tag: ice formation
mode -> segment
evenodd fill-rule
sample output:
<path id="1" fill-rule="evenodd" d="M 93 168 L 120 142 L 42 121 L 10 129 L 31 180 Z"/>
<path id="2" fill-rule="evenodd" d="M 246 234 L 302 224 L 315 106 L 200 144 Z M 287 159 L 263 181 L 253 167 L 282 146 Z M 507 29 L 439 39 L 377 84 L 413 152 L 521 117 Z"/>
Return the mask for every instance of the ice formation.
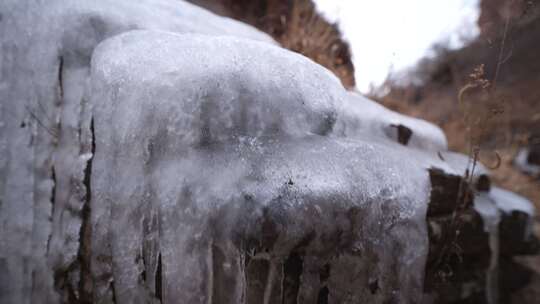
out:
<path id="1" fill-rule="evenodd" d="M 92 204 L 94 232 L 105 228 L 112 219 L 119 230 L 111 235 L 112 250 L 103 253 L 122 265 L 112 276 L 130 280 L 116 282 L 116 293 L 121 302 L 129 302 L 142 296 L 136 293 L 154 289 L 128 272 L 145 267 L 132 255 L 141 251 L 145 261 L 156 261 L 160 254 L 164 269 L 162 274 L 163 300 L 169 302 L 181 297 L 191 304 L 218 297 L 221 303 L 241 303 L 246 296 L 249 303 L 264 298 L 266 303 L 276 303 L 284 293 L 305 304 L 326 296 L 330 303 L 408 299 L 419 302 L 422 291 L 422 273 L 427 243 L 424 220 L 429 191 L 429 181 L 420 156 L 396 143 L 381 143 L 328 136 L 339 114 L 337 105 L 347 94 L 337 80 L 321 67 L 300 56 L 266 44 L 222 37 L 189 36 L 155 32 L 129 32 L 115 37 L 99 45 L 92 59 L 92 98 L 95 102 L 94 124 L 97 150 L 93 163 L 92 187 L 108 204 Z M 144 221 L 159 222 L 159 237 L 145 241 Z M 262 290 L 251 277 L 265 271 L 267 267 Z M 104 242 L 105 230 L 91 243 Z M 325 268 L 328 273 L 322 280 L 320 274 Z M 402 163 L 404 155 L 411 161 Z M 156 273 L 151 267 L 146 273 Z"/>
<path id="2" fill-rule="evenodd" d="M 530 201 L 516 194 L 506 190 L 494 187 L 491 192 L 494 199 L 498 208 L 503 212 L 508 213 L 515 211 L 519 211 L 524 213 L 530 216 L 534 216 L 534 208 Z"/>
<path id="3" fill-rule="evenodd" d="M 400 114 L 387 109 L 383 106 L 356 93 L 350 92 L 347 98 L 343 99 L 341 106 L 341 114 L 335 128 L 335 133 L 354 138 L 365 138 L 370 135 L 375 140 L 387 138 L 405 145 L 431 151 L 444 151 L 448 148 L 446 138 L 441 129 L 425 121 Z"/>
<path id="4" fill-rule="evenodd" d="M 237 21 L 220 17 L 184 1 L 158 0 L 36 1 L 2 0 L 0 4 L 0 218 L 1 228 L 0 238 L 0 303 L 56 302 L 60 299 L 56 290 L 76 289 L 72 296 L 81 297 L 76 286 L 85 280 L 81 274 L 88 270 L 88 259 L 81 254 L 89 244 L 81 241 L 91 233 L 85 220 L 90 212 L 90 183 L 92 152 L 91 111 L 89 85 L 90 58 L 96 45 L 108 37 L 133 29 L 151 29 L 184 33 L 193 32 L 210 35 L 233 35 L 276 44 L 269 36 Z"/>
<path id="5" fill-rule="evenodd" d="M 480 193 L 475 197 L 474 208 L 481 216 L 484 222 L 484 229 L 489 235 L 488 243 L 491 252 L 499 252 L 499 240 L 498 229 L 501 217 L 499 209 L 497 208 L 496 201 L 492 197 L 493 188 L 488 194 L 484 193 Z M 498 303 L 497 297 L 498 283 L 498 275 L 497 270 L 499 254 L 491 254 L 489 266 L 487 270 L 486 283 L 486 289 L 487 293 L 486 297 L 488 304 L 493 304 Z"/>
<path id="6" fill-rule="evenodd" d="M 0 302 L 12 303 L 92 301 L 99 303 L 421 303 L 423 296 L 424 270 L 428 248 L 426 217 L 431 188 L 429 169 L 437 168 L 448 174 L 462 175 L 469 159 L 446 151 L 446 138 L 434 125 L 394 113 L 345 89 L 329 71 L 302 56 L 279 48 L 268 36 L 237 22 L 216 16 L 181 1 L 49 1 L 41 3 L 13 0 L 0 3 L 0 224 Z"/>
<path id="7" fill-rule="evenodd" d="M 540 165 L 536 163 L 536 164 L 529 160 L 531 153 L 531 149 L 525 148 L 521 149 L 520 149 L 514 161 L 514 163 L 521 171 L 531 175 L 540 177 Z"/>
<path id="8" fill-rule="evenodd" d="M 489 235 L 489 246 L 492 253 L 500 251 L 499 232 L 501 221 L 505 217 L 509 217 L 515 212 L 526 214 L 529 218 L 523 224 L 525 225 L 522 235 L 517 234 L 513 236 L 518 242 L 527 240 L 530 236 L 533 224 L 531 220 L 534 215 L 534 208 L 531 202 L 520 196 L 509 191 L 504 190 L 497 187 L 491 187 L 490 192 L 479 192 L 476 196 L 474 202 L 474 209 L 479 213 L 482 218 L 485 230 Z M 491 304 L 498 303 L 498 264 L 499 254 L 491 254 L 489 268 L 487 269 L 486 286 L 487 295 L 486 296 L 487 302 Z"/>

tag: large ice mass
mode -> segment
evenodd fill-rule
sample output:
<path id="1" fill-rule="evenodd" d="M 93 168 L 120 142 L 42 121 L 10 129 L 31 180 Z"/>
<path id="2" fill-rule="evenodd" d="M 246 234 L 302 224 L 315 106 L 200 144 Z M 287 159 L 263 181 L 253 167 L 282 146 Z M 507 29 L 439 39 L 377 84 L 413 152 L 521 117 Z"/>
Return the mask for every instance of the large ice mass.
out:
<path id="1" fill-rule="evenodd" d="M 455 210 L 439 194 L 457 194 L 448 184 L 462 183 L 470 158 L 446 151 L 445 135 L 435 125 L 395 113 L 357 94 L 347 92 L 329 71 L 304 57 L 280 48 L 271 38 L 241 23 L 217 16 L 183 1 L 7 1 L 0 3 L 0 227 L 0 303 L 374 303 L 423 303 L 437 295 L 425 288 L 424 278 L 431 250 L 426 215 Z M 474 204 L 495 247 L 501 214 L 532 214 L 531 202 L 494 188 L 482 186 L 483 198 Z M 480 166 L 470 180 L 475 183 L 490 174 Z M 485 284 L 489 299 L 497 296 L 491 281 Z M 497 265 L 486 268 L 488 278 Z"/>

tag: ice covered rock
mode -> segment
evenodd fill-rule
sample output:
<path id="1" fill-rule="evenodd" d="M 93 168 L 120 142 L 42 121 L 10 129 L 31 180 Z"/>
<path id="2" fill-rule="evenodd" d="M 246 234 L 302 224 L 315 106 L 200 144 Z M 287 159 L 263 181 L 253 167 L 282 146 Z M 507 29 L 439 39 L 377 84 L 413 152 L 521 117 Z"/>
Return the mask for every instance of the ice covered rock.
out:
<path id="1" fill-rule="evenodd" d="M 540 177 L 540 148 L 537 146 L 533 146 L 529 148 L 524 148 L 520 149 L 514 161 L 515 166 L 522 171 L 530 175 Z"/>
<path id="2" fill-rule="evenodd" d="M 445 136 L 441 129 L 436 126 L 425 121 L 400 114 L 390 110 L 381 105 L 362 96 L 357 93 L 350 92 L 340 106 L 340 115 L 335 128 L 335 133 L 344 136 L 354 138 L 364 138 L 369 135 L 375 140 L 387 138 L 408 146 L 427 150 L 438 151 L 443 151 L 447 150 L 447 141 Z"/>
<path id="3" fill-rule="evenodd" d="M 532 271 L 515 262 L 513 257 L 517 255 L 526 255 L 537 254 L 540 248 L 538 240 L 531 232 L 534 207 L 530 201 L 511 192 L 492 186 L 489 180 L 489 173 L 481 164 L 476 164 L 476 174 L 466 179 L 467 174 L 455 175 L 438 169 L 430 170 L 432 185 L 431 199 L 428 209 L 428 220 L 430 247 L 426 271 L 426 290 L 428 294 L 437 294 L 433 299 L 435 303 L 453 303 L 457 301 L 467 301 L 493 303 L 508 303 L 510 294 L 527 284 Z M 466 170 L 462 161 L 464 157 L 454 153 L 449 157 L 445 152 L 444 157 L 457 171 Z"/>
<path id="4" fill-rule="evenodd" d="M 419 303 L 423 300 L 425 263 L 436 249 L 429 237 L 426 215 L 441 191 L 460 200 L 469 158 L 445 151 L 445 137 L 435 126 L 394 113 L 347 91 L 330 72 L 302 56 L 280 49 L 266 35 L 233 21 L 216 16 L 179 1 L 137 1 L 35 2 L 10 0 L 0 3 L 0 224 L 0 302 L 15 303 L 47 302 L 150 303 L 381 303 L 392 302 Z M 479 221 L 470 224 L 473 233 L 482 219 L 469 208 L 473 200 L 464 200 L 463 208 Z M 457 208 L 451 205 L 436 217 L 445 220 Z M 455 232 L 453 225 L 441 225 L 439 230 Z M 484 254 L 490 249 L 474 247 Z"/>
<path id="5" fill-rule="evenodd" d="M 301 56 L 265 44 L 236 39 L 139 31 L 119 35 L 103 43 L 96 49 L 92 62 L 92 99 L 95 106 L 94 116 L 96 152 L 93 162 L 92 189 L 100 196 L 92 201 L 93 244 L 111 243 L 92 255 L 105 257 L 117 266 L 98 290 L 101 297 L 112 294 L 108 281 L 115 280 L 115 295 L 124 303 L 155 295 L 155 285 L 132 274 L 133 269 L 155 274 L 158 258 L 164 266 L 161 275 L 163 302 L 170 302 L 181 297 L 188 303 L 206 302 L 219 298 L 219 303 L 240 303 L 247 297 L 248 303 L 273 303 L 298 299 L 299 304 L 320 301 L 335 303 L 366 301 L 375 302 L 403 300 L 417 302 L 421 299 L 427 240 L 424 218 L 429 194 L 428 158 L 393 141 L 381 142 L 328 136 L 339 114 L 337 104 L 348 95 L 339 82 L 324 69 Z M 92 264 L 98 269 L 108 268 L 97 259 Z M 160 224 L 147 232 L 144 222 Z M 112 221 L 117 230 L 107 229 Z"/>
<path id="6" fill-rule="evenodd" d="M 232 35 L 276 44 L 270 37 L 251 27 L 230 19 L 220 17 L 183 1 L 164 0 L 142 1 L 117 0 L 59 1 L 4 0 L 0 2 L 0 221 L 2 229 L 0 235 L 0 302 L 15 303 L 45 302 L 52 303 L 60 300 L 57 290 L 72 291 L 63 293 L 64 300 L 86 296 L 80 295 L 78 285 L 92 284 L 83 274 L 89 266 L 81 251 L 90 245 L 81 242 L 91 234 L 85 221 L 90 213 L 88 203 L 91 197 L 89 178 L 91 174 L 92 144 L 88 82 L 90 61 L 95 46 L 108 37 L 133 29 L 149 29 L 185 33 L 199 33 L 209 35 Z"/>

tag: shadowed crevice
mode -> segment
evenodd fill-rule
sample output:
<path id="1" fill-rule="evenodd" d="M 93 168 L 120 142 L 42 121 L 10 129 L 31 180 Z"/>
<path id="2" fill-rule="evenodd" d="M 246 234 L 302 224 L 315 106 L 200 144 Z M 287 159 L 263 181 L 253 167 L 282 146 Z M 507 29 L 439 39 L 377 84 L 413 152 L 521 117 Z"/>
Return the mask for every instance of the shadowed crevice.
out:
<path id="1" fill-rule="evenodd" d="M 393 127 L 397 129 L 397 138 L 399 143 L 403 145 L 407 145 L 413 133 L 411 129 L 401 124 L 397 125 L 392 124 L 391 127 Z"/>
<path id="2" fill-rule="evenodd" d="M 282 286 L 283 293 L 282 304 L 298 304 L 298 295 L 301 283 L 301 277 L 303 270 L 303 258 L 296 252 L 292 252 L 284 263 L 283 278 L 283 288 Z"/>
<path id="3" fill-rule="evenodd" d="M 162 261 L 161 252 L 158 257 L 158 263 L 155 275 L 155 288 L 156 298 L 161 302 L 159 303 L 163 303 L 162 294 Z"/>
<path id="4" fill-rule="evenodd" d="M 91 141 L 91 156 L 88 160 L 85 166 L 83 183 L 86 189 L 85 201 L 81 213 L 81 225 L 79 238 L 80 242 L 78 257 L 80 268 L 79 293 L 80 303 L 93 303 L 93 286 L 90 266 L 91 256 L 91 240 L 92 228 L 90 224 L 91 212 L 91 203 L 92 193 L 91 182 L 92 168 L 95 151 L 95 139 L 94 120 L 92 119 L 90 123 Z"/>
<path id="5" fill-rule="evenodd" d="M 54 166 L 52 166 L 51 169 L 51 179 L 53 184 L 52 187 L 50 200 L 52 208 L 51 210 L 51 214 L 54 214 L 55 209 L 56 191 L 57 182 L 56 175 L 56 171 Z"/>
<path id="6" fill-rule="evenodd" d="M 329 292 L 329 291 L 328 287 L 324 286 L 324 287 L 320 289 L 317 300 L 317 304 L 328 304 Z"/>
<path id="7" fill-rule="evenodd" d="M 59 58 L 58 73 L 57 79 L 58 83 L 58 90 L 59 98 L 59 102 L 62 102 L 63 100 L 64 94 L 63 79 L 64 59 L 61 55 Z"/>
<path id="8" fill-rule="evenodd" d="M 110 283 L 110 289 L 112 294 L 112 298 L 113 304 L 116 304 L 117 303 L 117 299 L 115 283 L 113 279 Z"/>
<path id="9" fill-rule="evenodd" d="M 326 284 L 327 284 L 327 282 L 330 277 L 331 269 L 330 264 L 326 263 L 320 270 L 319 275 L 319 280 L 322 286 L 319 291 L 317 298 L 317 304 L 328 304 L 329 293 L 329 289 Z"/>

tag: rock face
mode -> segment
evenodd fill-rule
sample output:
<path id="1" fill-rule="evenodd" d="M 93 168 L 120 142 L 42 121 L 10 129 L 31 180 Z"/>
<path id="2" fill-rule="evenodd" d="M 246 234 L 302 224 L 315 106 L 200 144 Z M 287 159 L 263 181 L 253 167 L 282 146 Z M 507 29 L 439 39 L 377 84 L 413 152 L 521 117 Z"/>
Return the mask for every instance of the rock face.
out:
<path id="1" fill-rule="evenodd" d="M 55 0 L 44 3 L 9 1 L 0 3 L 0 72 L 0 156 L 0 303 L 377 303 L 421 303 L 462 292 L 454 301 L 475 296 L 492 301 L 497 297 L 499 235 L 516 242 L 519 252 L 504 253 L 509 257 L 528 252 L 530 203 L 490 187 L 486 170 L 480 166 L 465 179 L 469 158 L 446 151 L 446 138 L 434 125 L 394 113 L 345 89 L 329 71 L 302 56 L 284 50 L 258 31 L 179 1 L 98 1 L 70 4 Z M 450 263 L 446 248 L 459 226 L 443 222 L 470 214 L 470 236 L 477 236 L 481 246 L 470 246 L 486 263 L 476 263 L 479 278 L 440 281 L 440 271 Z M 503 231 L 501 214 L 511 214 L 516 220 L 508 220 Z M 475 284 L 470 294 L 461 289 L 471 282 Z"/>
<path id="2" fill-rule="evenodd" d="M 108 204 L 92 204 L 95 244 L 111 242 L 112 248 L 98 254 L 122 265 L 112 272 L 115 283 L 116 293 L 121 302 L 130 302 L 142 297 L 136 293 L 154 288 L 130 273 L 135 269 L 145 269 L 144 260 L 156 265 L 159 255 L 164 266 L 162 274 L 163 302 L 183 298 L 187 302 L 241 303 L 247 295 L 249 302 L 273 303 L 298 299 L 302 303 L 325 301 L 336 303 L 365 300 L 376 302 L 398 299 L 419 302 L 422 289 L 427 237 L 424 221 L 429 182 L 422 159 L 401 145 L 333 136 L 333 127 L 340 118 L 340 101 L 348 96 L 337 80 L 324 69 L 299 56 L 268 45 L 221 37 L 187 36 L 149 32 L 131 32 L 103 42 L 94 52 L 91 75 L 96 109 L 94 119 L 97 150 L 93 163 L 92 187 Z M 107 226 L 112 220 L 121 229 L 109 236 Z M 160 223 L 145 234 L 144 221 Z M 404 154 L 410 160 L 406 164 L 401 161 Z M 209 64 L 201 70 L 200 61 Z M 155 269 L 148 268 L 145 273 L 155 273 Z M 141 251 L 142 257 L 138 263 L 136 256 Z M 378 285 L 373 292 L 369 284 Z M 327 278 L 320 279 L 325 270 Z"/>

